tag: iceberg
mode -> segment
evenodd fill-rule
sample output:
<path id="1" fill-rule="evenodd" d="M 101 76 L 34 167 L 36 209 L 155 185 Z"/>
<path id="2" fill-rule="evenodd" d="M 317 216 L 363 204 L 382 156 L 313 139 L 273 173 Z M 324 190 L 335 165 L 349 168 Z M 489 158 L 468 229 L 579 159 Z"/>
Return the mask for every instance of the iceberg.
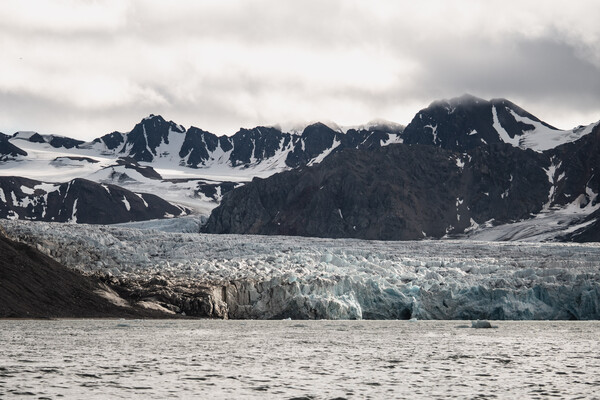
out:
<path id="1" fill-rule="evenodd" d="M 471 321 L 471 327 L 477 329 L 488 329 L 493 327 L 489 321 L 485 320 L 478 320 L 474 321 Z"/>

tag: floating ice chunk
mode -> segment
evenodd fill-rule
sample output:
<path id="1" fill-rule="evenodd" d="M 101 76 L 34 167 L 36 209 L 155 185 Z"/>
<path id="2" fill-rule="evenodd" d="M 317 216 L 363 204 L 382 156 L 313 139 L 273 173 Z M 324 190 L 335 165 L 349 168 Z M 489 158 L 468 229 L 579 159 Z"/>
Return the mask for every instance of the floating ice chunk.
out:
<path id="1" fill-rule="evenodd" d="M 486 320 L 477 320 L 471 322 L 471 327 L 474 328 L 479 329 L 492 328 L 492 326 L 490 322 Z"/>

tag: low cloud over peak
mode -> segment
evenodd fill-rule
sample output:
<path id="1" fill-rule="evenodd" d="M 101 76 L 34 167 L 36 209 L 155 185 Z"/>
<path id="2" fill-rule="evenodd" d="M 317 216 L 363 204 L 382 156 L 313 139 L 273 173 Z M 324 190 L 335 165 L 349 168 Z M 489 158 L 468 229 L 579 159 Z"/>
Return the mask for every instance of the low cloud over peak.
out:
<path id="1" fill-rule="evenodd" d="M 564 128 L 600 119 L 600 28 L 594 16 L 600 15 L 600 3 L 593 1 L 579 1 L 566 8 L 563 2 L 546 1 L 487 3 L 470 0 L 458 1 L 396 2 L 310 1 L 300 4 L 276 1 L 179 1 L 172 4 L 159 1 L 109 1 L 79 2 L 67 0 L 26 6 L 16 0 L 1 3 L 3 56 L 0 65 L 0 132 L 30 129 L 88 139 L 116 129 L 127 130 L 139 117 L 151 113 L 163 114 L 187 126 L 193 124 L 220 134 L 231 134 L 242 126 L 265 125 L 288 121 L 333 120 L 342 125 L 355 125 L 379 117 L 407 124 L 416 111 L 438 98 L 449 98 L 468 92 L 485 98 L 504 97 L 512 100 L 554 125 Z"/>

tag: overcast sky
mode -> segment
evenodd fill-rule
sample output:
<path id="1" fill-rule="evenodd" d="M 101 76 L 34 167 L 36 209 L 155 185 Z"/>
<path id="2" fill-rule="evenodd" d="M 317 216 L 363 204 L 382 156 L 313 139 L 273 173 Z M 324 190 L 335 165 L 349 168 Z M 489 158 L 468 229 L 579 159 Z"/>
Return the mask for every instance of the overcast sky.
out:
<path id="1" fill-rule="evenodd" d="M 0 8 L 0 131 L 8 134 L 24 129 L 88 139 L 116 130 L 128 131 L 143 117 L 153 112 L 188 127 L 192 125 L 220 134 L 234 134 L 239 127 L 321 120 L 334 121 L 341 125 L 356 125 L 379 117 L 407 125 L 418 110 L 436 100 L 468 93 L 488 99 L 504 96 L 549 123 L 564 129 L 600 120 L 600 0 L 557 1 L 467 1 L 387 1 L 315 0 L 199 1 L 102 0 L 44 1 L 2 0 Z"/>

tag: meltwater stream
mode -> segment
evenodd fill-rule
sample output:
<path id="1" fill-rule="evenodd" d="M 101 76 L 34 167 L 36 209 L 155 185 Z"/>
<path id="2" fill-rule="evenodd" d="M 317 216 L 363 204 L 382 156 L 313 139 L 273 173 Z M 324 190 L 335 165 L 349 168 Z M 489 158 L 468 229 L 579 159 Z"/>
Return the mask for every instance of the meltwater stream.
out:
<path id="1" fill-rule="evenodd" d="M 469 321 L 328 321 L 114 320 L 81 320 L 13 321 L 0 321 L 0 398 L 280 398 L 287 399 L 379 398 L 545 398 L 549 396 L 593 398 L 600 394 L 600 322 L 492 322 L 496 329 L 471 329 Z"/>

